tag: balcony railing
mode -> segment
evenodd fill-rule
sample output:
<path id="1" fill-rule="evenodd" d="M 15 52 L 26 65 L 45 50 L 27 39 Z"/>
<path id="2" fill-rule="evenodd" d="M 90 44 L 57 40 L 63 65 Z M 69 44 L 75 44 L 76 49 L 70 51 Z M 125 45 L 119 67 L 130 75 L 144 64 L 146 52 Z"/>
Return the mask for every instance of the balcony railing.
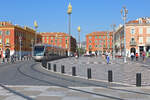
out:
<path id="1" fill-rule="evenodd" d="M 135 41 L 130 41 L 130 45 L 132 46 L 136 46 L 137 45 Z"/>

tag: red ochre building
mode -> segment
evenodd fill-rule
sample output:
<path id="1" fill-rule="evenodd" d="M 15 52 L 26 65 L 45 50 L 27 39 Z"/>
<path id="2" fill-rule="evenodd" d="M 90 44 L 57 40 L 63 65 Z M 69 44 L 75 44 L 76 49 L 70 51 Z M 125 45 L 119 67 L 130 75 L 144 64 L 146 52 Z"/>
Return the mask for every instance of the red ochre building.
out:
<path id="1" fill-rule="evenodd" d="M 58 46 L 66 49 L 67 52 L 66 52 L 69 56 L 69 53 L 74 54 L 76 51 L 76 39 L 71 36 L 68 35 L 68 34 L 61 32 L 43 32 L 39 34 L 42 36 L 42 43 L 44 44 L 48 44 Z M 69 52 L 69 40 L 71 37 L 71 48 L 70 51 L 72 52 Z"/>
<path id="2" fill-rule="evenodd" d="M 21 41 L 21 54 L 22 56 L 27 55 L 31 55 L 32 47 L 32 45 L 34 41 L 35 34 L 35 30 L 34 30 L 30 28 L 25 26 L 23 27 L 17 26 L 19 25 L 14 25 L 9 22 L 0 22 L 0 52 L 1 50 L 0 55 L 2 57 L 11 57 L 9 56 L 14 55 L 19 56 L 20 54 L 19 55 L 20 47 L 20 39 Z M 41 40 L 41 36 L 39 35 L 37 35 L 38 39 L 37 40 L 39 43 Z"/>
<path id="3" fill-rule="evenodd" d="M 86 35 L 86 53 L 88 54 L 93 53 L 93 54 L 97 53 L 99 55 L 100 54 L 104 54 L 102 53 L 108 52 L 112 53 L 112 32 L 103 31 L 101 32 L 93 32 Z"/>
<path id="4" fill-rule="evenodd" d="M 135 55 L 135 53 L 142 54 L 143 51 L 146 52 L 147 56 L 149 56 L 150 54 L 150 18 L 146 17 L 144 18 L 138 18 L 137 20 L 133 20 L 126 23 L 125 32 L 126 30 L 126 56 L 130 57 L 132 51 Z M 115 33 L 115 41 L 114 39 L 115 45 L 115 54 L 117 55 L 124 56 L 124 27 L 123 25 L 118 27 Z"/>

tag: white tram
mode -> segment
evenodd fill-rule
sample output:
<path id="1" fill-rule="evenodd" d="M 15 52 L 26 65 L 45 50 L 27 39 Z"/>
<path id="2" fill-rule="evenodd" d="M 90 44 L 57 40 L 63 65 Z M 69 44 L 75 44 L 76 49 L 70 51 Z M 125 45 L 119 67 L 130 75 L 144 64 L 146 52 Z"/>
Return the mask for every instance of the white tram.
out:
<path id="1" fill-rule="evenodd" d="M 36 44 L 33 49 L 33 57 L 35 61 L 40 61 L 44 59 L 47 60 L 52 60 L 64 57 L 66 57 L 67 53 L 66 55 L 67 51 L 67 50 L 63 48 L 51 45 L 43 44 Z"/>

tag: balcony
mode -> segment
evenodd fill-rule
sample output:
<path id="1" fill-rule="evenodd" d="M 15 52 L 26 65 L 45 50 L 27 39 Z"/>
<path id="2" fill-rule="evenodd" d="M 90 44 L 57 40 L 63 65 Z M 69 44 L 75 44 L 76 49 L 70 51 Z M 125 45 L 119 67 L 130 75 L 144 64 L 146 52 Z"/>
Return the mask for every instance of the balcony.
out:
<path id="1" fill-rule="evenodd" d="M 135 41 L 130 41 L 130 46 L 136 46 L 137 45 Z"/>

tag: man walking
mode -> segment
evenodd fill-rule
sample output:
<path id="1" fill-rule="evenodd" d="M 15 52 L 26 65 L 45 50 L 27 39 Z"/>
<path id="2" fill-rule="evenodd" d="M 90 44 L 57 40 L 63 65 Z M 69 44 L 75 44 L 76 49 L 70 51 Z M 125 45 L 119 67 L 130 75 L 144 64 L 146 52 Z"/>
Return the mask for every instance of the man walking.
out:
<path id="1" fill-rule="evenodd" d="M 144 51 L 142 52 L 143 62 L 145 59 L 145 52 Z"/>
<path id="2" fill-rule="evenodd" d="M 134 59 L 134 54 L 135 53 L 131 52 L 131 61 L 135 60 Z"/>

